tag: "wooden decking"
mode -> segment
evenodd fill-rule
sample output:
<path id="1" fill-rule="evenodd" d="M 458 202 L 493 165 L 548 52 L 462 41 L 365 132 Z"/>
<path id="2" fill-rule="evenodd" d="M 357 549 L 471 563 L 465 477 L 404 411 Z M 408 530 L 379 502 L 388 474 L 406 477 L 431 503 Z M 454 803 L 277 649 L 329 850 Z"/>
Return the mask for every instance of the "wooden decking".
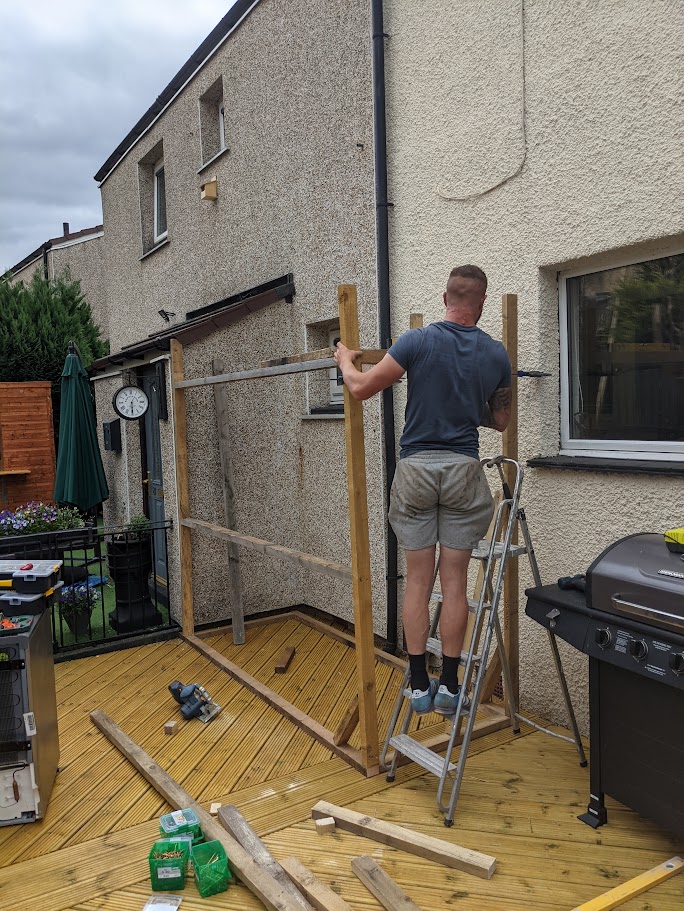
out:
<path id="1" fill-rule="evenodd" d="M 611 802 L 608 825 L 595 832 L 575 819 L 587 806 L 588 771 L 579 767 L 572 747 L 528 729 L 515 739 L 507 729 L 480 739 L 473 745 L 454 827 L 446 830 L 435 803 L 435 780 L 412 765 L 401 767 L 392 786 L 382 776 L 366 779 L 233 681 L 190 646 L 178 640 L 57 665 L 61 766 L 45 820 L 33 824 L 0 828 L 0 907 L 5 911 L 97 911 L 139 911 L 151 893 L 146 858 L 166 804 L 91 724 L 87 713 L 99 706 L 208 809 L 210 802 L 235 803 L 277 858 L 294 855 L 348 900 L 354 909 L 381 908 L 351 872 L 350 859 L 370 853 L 425 911 L 450 908 L 477 911 L 566 911 L 682 851 L 683 846 L 631 811 Z M 235 648 L 229 635 L 210 637 L 209 643 L 332 730 L 339 724 L 354 691 L 355 655 L 345 643 L 292 619 L 247 629 L 247 644 Z M 497 871 L 489 882 L 341 832 L 318 837 L 309 811 L 320 798 L 497 856 Z M 172 679 L 203 684 L 224 709 L 210 724 L 179 721 L 180 733 L 171 738 L 163 733 L 164 722 L 180 716 L 167 688 Z M 623 905 L 626 911 L 680 911 L 684 906 L 684 879 L 682 875 Z M 206 909 L 261 909 L 259 902 L 241 885 L 211 899 L 200 899 L 192 882 L 184 889 L 183 911 Z M 401 673 L 386 663 L 376 663 L 381 735 L 386 727 Z M 285 645 L 293 645 L 297 652 L 286 674 L 275 674 L 275 665 Z M 422 721 L 421 737 L 440 731 L 433 716 Z"/>

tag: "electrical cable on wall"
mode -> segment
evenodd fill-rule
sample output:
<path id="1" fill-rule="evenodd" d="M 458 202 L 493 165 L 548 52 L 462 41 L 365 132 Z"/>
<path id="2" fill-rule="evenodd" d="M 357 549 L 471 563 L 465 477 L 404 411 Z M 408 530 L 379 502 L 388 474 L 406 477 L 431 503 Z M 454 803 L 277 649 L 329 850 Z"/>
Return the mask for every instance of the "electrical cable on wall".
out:
<path id="1" fill-rule="evenodd" d="M 525 31 L 524 0 L 520 1 L 520 16 L 521 38 L 520 44 L 521 56 L 522 102 L 522 119 L 521 126 L 523 153 L 519 164 L 515 170 L 495 184 L 484 190 L 461 196 L 454 195 L 442 189 L 437 189 L 438 196 L 446 200 L 462 202 L 483 197 L 495 191 L 519 175 L 525 166 L 527 154 L 526 125 L 526 83 L 525 60 Z"/>

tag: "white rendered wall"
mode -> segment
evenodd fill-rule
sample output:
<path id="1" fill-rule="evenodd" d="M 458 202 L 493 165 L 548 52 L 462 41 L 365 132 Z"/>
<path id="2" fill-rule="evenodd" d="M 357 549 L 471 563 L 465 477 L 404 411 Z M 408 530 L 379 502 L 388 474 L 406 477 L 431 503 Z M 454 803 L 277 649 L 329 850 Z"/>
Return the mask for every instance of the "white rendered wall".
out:
<path id="1" fill-rule="evenodd" d="M 552 378 L 520 380 L 520 458 L 559 453 L 559 374 L 558 271 L 578 267 L 596 268 L 633 254 L 635 260 L 684 250 L 684 171 L 682 97 L 684 86 L 684 4 L 670 0 L 528 0 L 521 2 L 387 0 L 385 18 L 387 62 L 391 281 L 394 335 L 407 329 L 409 311 L 424 312 L 426 323 L 442 318 L 441 294 L 452 266 L 473 262 L 485 268 L 491 284 L 481 327 L 501 337 L 501 294 L 512 291 L 519 295 L 519 367 L 551 372 Z M 683 523 L 679 478 L 529 468 L 523 496 L 545 583 L 582 571 L 609 542 L 631 532 L 663 530 Z M 543 632 L 523 616 L 521 620 L 522 703 L 559 721 L 564 718 Z M 563 658 L 586 730 L 586 658 L 563 647 Z M 500 451 L 500 440 L 488 432 L 482 435 L 482 454 Z M 532 583 L 528 573 L 521 573 L 521 589 Z M 523 90 L 522 43 L 524 33 L 525 85 Z"/>

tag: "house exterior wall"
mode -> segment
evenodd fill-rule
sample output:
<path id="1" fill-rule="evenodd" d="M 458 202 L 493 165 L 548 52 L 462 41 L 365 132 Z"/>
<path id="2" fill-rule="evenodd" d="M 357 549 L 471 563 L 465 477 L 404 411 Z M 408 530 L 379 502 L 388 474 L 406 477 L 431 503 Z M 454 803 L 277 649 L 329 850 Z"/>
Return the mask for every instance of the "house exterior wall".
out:
<path id="1" fill-rule="evenodd" d="M 638 260 L 684 250 L 684 162 L 681 144 L 682 39 L 684 34 L 684 8 L 675 2 L 638 0 L 584 0 L 569 5 L 558 0 L 529 0 L 509 3 L 386 0 L 389 181 L 393 315 L 398 333 L 412 311 L 423 311 L 426 323 L 443 318 L 442 293 L 451 267 L 468 262 L 480 264 L 490 277 L 489 292 L 481 327 L 501 338 L 501 294 L 512 291 L 519 295 L 519 368 L 550 371 L 548 379 L 522 379 L 519 383 L 520 458 L 559 453 L 559 325 L 557 273 L 565 269 L 610 267 L 618 257 Z M 544 582 L 583 571 L 605 546 L 624 535 L 681 525 L 679 480 L 654 475 L 612 474 L 528 468 L 523 496 Z M 544 633 L 521 614 L 522 704 L 562 721 L 564 716 Z M 586 731 L 586 659 L 562 645 L 563 659 Z M 501 441 L 490 431 L 482 433 L 481 453 L 499 453 Z M 521 610 L 531 576 L 521 573 Z M 525 60 L 524 123 L 521 54 L 523 34 Z M 486 191 L 512 174 L 497 190 Z"/>
<path id="2" fill-rule="evenodd" d="M 367 2 L 321 5 L 312 0 L 263 0 L 103 183 L 102 200 L 108 242 L 105 256 L 112 351 L 167 327 L 157 311 L 172 311 L 180 321 L 186 313 L 292 271 L 297 292 L 292 303 L 279 302 L 184 349 L 186 377 L 209 376 L 213 357 L 222 357 L 227 371 L 253 367 L 263 360 L 321 346 L 312 342 L 322 323 L 337 318 L 337 284 L 350 281 L 358 286 L 361 344 L 377 347 L 370 21 Z M 307 419 L 307 396 L 322 380 L 302 375 L 228 385 L 238 530 L 344 563 L 350 560 L 343 421 Z M 343 617 L 352 617 L 351 587 L 241 549 L 245 610 L 249 614 L 303 602 Z M 223 524 L 223 500 L 213 391 L 209 388 L 186 392 L 191 513 L 196 517 Z M 385 633 L 384 520 L 379 402 L 367 405 L 367 457 L 376 632 Z M 195 614 L 197 623 L 228 617 L 227 548 L 193 531 Z M 140 188 L 145 206 L 146 170 L 163 147 L 169 242 L 143 257 Z M 200 101 L 222 78 L 227 151 L 201 172 Z M 166 516 L 176 519 L 172 415 L 163 435 Z M 127 483 L 131 492 L 138 482 L 133 468 L 126 479 L 123 456 L 106 454 L 105 467 L 113 484 Z M 110 418 L 113 380 L 98 381 L 100 418 Z M 215 177 L 219 188 L 216 202 L 200 200 L 200 185 Z M 122 496 L 108 510 L 108 521 L 121 521 Z M 127 441 L 139 433 L 137 426 L 122 422 Z M 178 579 L 174 555 L 170 582 Z"/>

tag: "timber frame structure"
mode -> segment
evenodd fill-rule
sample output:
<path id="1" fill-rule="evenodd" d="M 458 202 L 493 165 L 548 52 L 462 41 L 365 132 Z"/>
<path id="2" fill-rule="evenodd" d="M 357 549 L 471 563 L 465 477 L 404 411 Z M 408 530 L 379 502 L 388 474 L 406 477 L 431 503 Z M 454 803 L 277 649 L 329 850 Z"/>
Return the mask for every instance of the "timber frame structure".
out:
<path id="1" fill-rule="evenodd" d="M 183 638 L 213 663 L 369 778 L 380 772 L 375 659 L 404 663 L 374 648 L 363 409 L 344 386 L 344 408 L 351 556 L 351 566 L 336 563 L 236 531 L 225 415 L 224 383 L 330 368 L 335 365 L 331 348 L 265 362 L 259 368 L 192 379 L 184 377 L 182 344 L 176 339 L 171 339 L 171 350 L 177 495 L 180 530 L 180 561 Z M 329 730 L 215 650 L 195 634 L 192 570 L 192 532 L 208 534 L 228 543 L 234 643 L 243 644 L 245 638 L 237 547 L 241 546 L 304 566 L 309 570 L 351 581 L 353 591 L 354 639 L 326 626 L 326 632 L 355 644 L 357 672 L 357 693 L 337 733 Z M 190 516 L 185 389 L 210 386 L 215 388 L 225 494 L 225 528 Z M 356 286 L 339 285 L 338 296 L 341 341 L 351 349 L 360 349 Z M 507 585 L 504 605 L 506 641 L 514 688 L 518 686 L 517 578 Z M 510 719 L 499 705 L 487 704 L 472 736 L 478 737 L 510 725 Z M 505 344 L 516 342 L 517 295 L 503 295 Z M 384 356 L 385 350 L 363 350 L 360 364 L 376 364 Z M 504 436 L 504 452 L 517 457 L 517 430 Z M 435 750 L 447 745 L 448 733 L 432 738 L 424 744 Z M 514 364 L 512 427 L 517 429 L 517 402 Z M 360 736 L 360 749 L 352 748 L 347 741 L 358 724 Z M 493 691 L 499 676 L 494 658 L 488 696 Z M 411 314 L 411 329 L 423 324 L 419 314 Z M 269 623 L 267 617 L 249 623 Z M 213 370 L 220 370 L 220 362 L 214 361 Z M 308 624 L 317 622 L 301 616 Z"/>

